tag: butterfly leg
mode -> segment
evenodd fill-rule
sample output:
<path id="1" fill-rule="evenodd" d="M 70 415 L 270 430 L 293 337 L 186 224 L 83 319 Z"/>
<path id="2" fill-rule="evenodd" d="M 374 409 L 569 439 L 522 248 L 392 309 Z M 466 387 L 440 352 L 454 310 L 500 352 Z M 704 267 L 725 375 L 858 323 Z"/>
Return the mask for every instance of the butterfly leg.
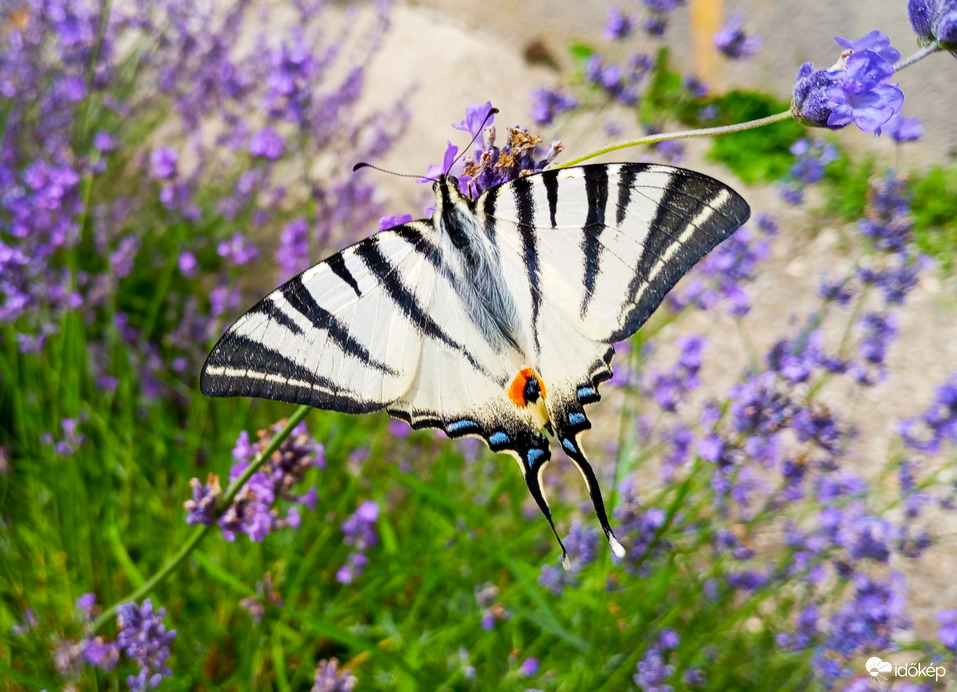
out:
<path id="1" fill-rule="evenodd" d="M 584 480 L 594 508 L 595 513 L 612 551 L 617 557 L 622 558 L 625 554 L 625 549 L 615 536 L 610 526 L 604 504 L 599 483 L 577 440 L 578 433 L 572 433 L 564 426 L 558 426 L 557 430 L 563 449 L 579 470 Z"/>

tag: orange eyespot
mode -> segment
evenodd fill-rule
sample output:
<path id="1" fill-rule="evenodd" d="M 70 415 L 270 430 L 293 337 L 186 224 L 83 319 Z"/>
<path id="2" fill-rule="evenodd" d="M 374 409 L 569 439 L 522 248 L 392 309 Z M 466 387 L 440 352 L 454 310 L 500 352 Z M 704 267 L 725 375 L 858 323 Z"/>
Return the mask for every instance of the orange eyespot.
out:
<path id="1" fill-rule="evenodd" d="M 525 407 L 531 402 L 537 401 L 538 393 L 542 397 L 546 397 L 546 391 L 544 385 L 533 369 L 529 368 L 524 368 L 518 373 L 509 386 L 508 391 L 510 399 L 519 407 Z M 534 392 L 534 396 L 529 397 L 529 391 Z"/>

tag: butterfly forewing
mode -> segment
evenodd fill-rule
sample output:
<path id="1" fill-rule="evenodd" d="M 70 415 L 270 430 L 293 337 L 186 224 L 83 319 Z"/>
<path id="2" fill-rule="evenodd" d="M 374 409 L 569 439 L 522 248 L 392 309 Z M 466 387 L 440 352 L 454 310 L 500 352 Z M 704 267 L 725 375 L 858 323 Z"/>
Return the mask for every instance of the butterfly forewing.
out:
<path id="1" fill-rule="evenodd" d="M 418 277 L 429 264 L 419 242 L 431 228 L 431 222 L 423 221 L 374 235 L 312 267 L 274 291 L 234 323 L 212 350 L 201 373 L 201 391 L 212 396 L 254 396 L 354 413 L 378 410 L 403 395 L 411 386 L 421 361 L 422 339 L 420 328 L 400 307 L 395 288 L 400 272 Z"/>

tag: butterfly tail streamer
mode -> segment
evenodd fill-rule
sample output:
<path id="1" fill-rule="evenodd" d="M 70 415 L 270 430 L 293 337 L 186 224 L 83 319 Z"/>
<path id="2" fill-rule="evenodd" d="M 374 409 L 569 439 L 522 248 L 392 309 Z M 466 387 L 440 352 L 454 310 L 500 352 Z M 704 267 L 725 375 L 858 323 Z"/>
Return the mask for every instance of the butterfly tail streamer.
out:
<path id="1" fill-rule="evenodd" d="M 568 554 L 554 523 L 549 507 L 541 486 L 541 479 L 543 471 L 548 461 L 547 457 L 538 459 L 533 462 L 527 455 L 525 460 L 519 460 L 523 467 L 523 473 L 528 490 L 548 522 L 550 526 L 562 552 L 561 562 L 564 569 L 568 570 L 570 566 Z"/>
<path id="2" fill-rule="evenodd" d="M 609 522 L 604 504 L 599 482 L 591 466 L 587 460 L 576 438 L 561 436 L 563 449 L 578 469 L 584 480 L 597 518 L 613 553 L 617 557 L 622 559 L 625 555 L 625 548 L 616 538 Z"/>

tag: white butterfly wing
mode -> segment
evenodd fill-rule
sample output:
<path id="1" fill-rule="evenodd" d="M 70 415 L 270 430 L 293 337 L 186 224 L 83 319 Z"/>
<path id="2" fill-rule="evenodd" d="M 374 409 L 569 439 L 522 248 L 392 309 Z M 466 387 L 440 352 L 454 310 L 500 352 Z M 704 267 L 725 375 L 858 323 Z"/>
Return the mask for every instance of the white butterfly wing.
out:
<path id="1" fill-rule="evenodd" d="M 403 293 L 404 281 L 425 274 L 420 290 L 429 292 L 427 255 L 424 251 L 432 223 L 419 221 L 373 235 L 315 265 L 265 297 L 231 326 L 211 351 L 204 366 L 199 387 L 205 394 L 215 396 L 254 396 L 352 413 L 363 413 L 383 408 L 408 390 L 417 373 L 422 353 L 422 326 L 415 296 Z"/>

